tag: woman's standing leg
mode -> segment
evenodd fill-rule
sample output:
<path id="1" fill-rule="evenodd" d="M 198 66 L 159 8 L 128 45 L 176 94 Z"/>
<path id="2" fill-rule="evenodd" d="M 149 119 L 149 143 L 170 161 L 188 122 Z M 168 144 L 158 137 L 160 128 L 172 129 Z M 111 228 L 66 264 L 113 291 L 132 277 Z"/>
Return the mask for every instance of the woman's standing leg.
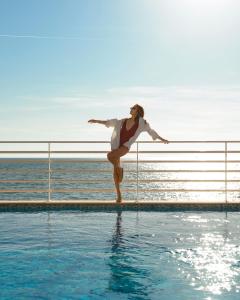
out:
<path id="1" fill-rule="evenodd" d="M 121 202 L 122 198 L 121 197 L 120 185 L 121 177 L 121 170 L 122 172 L 120 165 L 120 157 L 126 155 L 129 151 L 128 147 L 122 146 L 117 149 L 110 152 L 109 152 L 107 156 L 109 161 L 113 164 L 113 176 L 116 190 L 117 194 L 117 202 Z"/>
<path id="2" fill-rule="evenodd" d="M 117 194 L 117 202 L 121 202 L 121 198 L 120 183 L 119 172 L 120 164 L 120 158 L 118 159 L 116 159 L 116 163 L 113 167 L 113 176 L 116 190 Z"/>

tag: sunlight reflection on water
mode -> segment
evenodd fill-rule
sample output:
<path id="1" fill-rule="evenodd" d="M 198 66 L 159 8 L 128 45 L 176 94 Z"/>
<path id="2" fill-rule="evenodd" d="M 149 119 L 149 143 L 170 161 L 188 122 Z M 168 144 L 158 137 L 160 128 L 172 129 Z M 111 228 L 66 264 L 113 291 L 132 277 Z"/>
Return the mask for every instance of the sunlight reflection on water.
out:
<path id="1" fill-rule="evenodd" d="M 210 292 L 216 295 L 220 295 L 224 291 L 231 291 L 233 288 L 237 294 L 240 290 L 239 278 L 240 256 L 240 246 L 230 242 L 231 232 L 225 227 L 225 234 L 209 232 L 203 233 L 199 236 L 195 235 L 191 235 L 187 239 L 192 241 L 194 247 L 186 249 L 176 249 L 175 257 L 178 261 L 179 271 L 184 273 L 189 282 L 190 285 L 195 287 L 195 289 Z M 211 220 L 204 218 L 200 215 L 193 215 L 183 219 L 184 222 L 189 222 L 189 224 L 206 223 L 213 221 L 219 226 L 220 220 Z M 224 226 L 227 226 L 228 220 L 222 222 Z M 202 227 L 203 229 L 203 225 L 198 225 Z"/>

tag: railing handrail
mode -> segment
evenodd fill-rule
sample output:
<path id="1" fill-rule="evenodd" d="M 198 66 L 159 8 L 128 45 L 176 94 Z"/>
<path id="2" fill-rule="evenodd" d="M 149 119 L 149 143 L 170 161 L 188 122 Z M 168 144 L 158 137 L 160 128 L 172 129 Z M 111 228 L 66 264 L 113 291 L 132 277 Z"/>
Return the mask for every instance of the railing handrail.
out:
<path id="1" fill-rule="evenodd" d="M 7 141 L 0 141 L 0 143 L 110 143 L 110 141 L 101 140 L 97 141 L 84 140 L 80 140 L 76 141 L 77 140 L 71 141 L 61 140 L 55 141 L 50 140 L 39 141 L 33 140 L 25 141 L 27 140 L 15 141 L 11 140 Z M 226 143 L 224 142 L 231 143 L 240 143 L 240 140 L 175 140 L 171 141 L 169 140 L 170 145 L 172 143 Z M 162 143 L 162 142 L 157 140 L 153 141 L 143 141 L 139 140 L 141 141 L 136 141 L 136 143 Z"/>
<path id="2" fill-rule="evenodd" d="M 204 192 L 225 192 L 225 202 L 227 202 L 227 198 L 228 192 L 240 192 L 240 189 L 228 188 L 228 183 L 233 182 L 237 182 L 237 180 L 229 179 L 227 174 L 240 172 L 239 168 L 235 169 L 229 168 L 229 163 L 240 163 L 240 160 L 234 159 L 230 160 L 228 154 L 239 154 L 240 150 L 229 150 L 228 145 L 235 143 L 240 143 L 240 140 L 190 140 L 182 140 L 168 141 L 172 144 L 183 144 L 187 143 L 194 144 L 200 143 L 207 144 L 221 144 L 224 146 L 222 150 L 178 150 L 164 151 L 166 150 L 153 151 L 139 150 L 139 144 L 162 144 L 162 142 L 158 140 L 153 141 L 136 141 L 136 151 L 128 151 L 132 154 L 136 154 L 136 160 L 129 160 L 131 162 L 135 162 L 137 167 L 136 171 L 137 175 L 136 180 L 137 184 L 136 189 L 138 200 L 139 187 L 139 183 L 145 181 L 138 178 L 141 172 L 149 172 L 153 173 L 160 172 L 164 173 L 169 172 L 179 173 L 180 172 L 189 172 L 193 173 L 200 172 L 212 173 L 217 172 L 226 174 L 223 180 L 193 180 L 179 180 L 175 179 L 158 180 L 158 182 L 224 182 L 226 186 L 222 189 L 214 188 L 216 189 L 189 189 L 179 188 L 171 189 L 167 188 L 155 189 L 147 189 L 151 192 L 152 191 L 166 192 L 171 191 Z M 51 141 L 21 140 L 16 141 L 10 140 L 3 141 L 0 141 L 0 144 L 44 144 L 48 145 L 48 150 L 44 151 L 26 150 L 0 151 L 0 154 L 48 154 L 48 157 L 44 161 L 48 163 L 48 169 L 46 170 L 37 169 L 37 171 L 26 168 L 20 171 L 16 169 L 1 169 L 7 173 L 15 172 L 18 173 L 26 173 L 37 172 L 48 173 L 48 179 L 45 181 L 48 182 L 48 189 L 41 190 L 37 189 L 30 190 L 28 189 L 18 189 L 14 190 L 8 189 L 4 190 L 0 190 L 0 193 L 27 192 L 48 192 L 48 200 L 51 201 L 51 193 L 54 191 L 59 192 L 82 191 L 80 192 L 95 191 L 110 191 L 111 189 L 59 189 L 52 189 L 52 183 L 57 181 L 57 179 L 53 179 L 52 176 L 53 172 L 79 172 L 79 170 L 65 169 L 58 170 L 52 168 L 53 163 L 59 160 L 64 160 L 64 157 L 54 158 L 50 155 L 55 154 L 97 154 L 106 154 L 108 151 L 68 150 L 61 151 L 53 150 L 52 151 L 51 144 L 110 144 L 110 141 L 101 140 L 97 141 L 87 140 L 76 140 L 72 141 L 60 140 Z M 173 169 L 143 170 L 138 167 L 140 162 L 167 163 L 218 163 L 223 164 L 221 169 L 182 169 L 184 170 Z M 139 154 L 194 154 L 222 154 L 225 156 L 221 159 L 211 160 L 182 159 L 168 160 L 139 160 Z M 103 170 L 81 169 L 82 173 L 88 172 L 103 173 L 101 172 L 110 173 L 110 170 Z M 0 180 L 0 182 L 15 182 L 13 180 Z M 149 179 L 144 182 L 153 182 L 155 179 Z M 77 161 L 76 158 L 71 157 L 69 163 L 73 160 Z M 33 180 L 25 180 L 25 182 L 38 182 Z M 30 161 L 31 159 L 26 159 L 22 158 L 21 161 Z M 14 180 L 17 182 L 24 182 L 24 180 Z M 4 158 L 7 162 L 8 158 L 1 157 L 0 160 Z M 123 162 L 128 162 L 128 160 L 123 158 Z M 141 191 L 147 191 L 147 190 L 141 187 Z M 39 161 L 44 159 L 36 157 Z M 20 160 L 19 158 L 15 158 L 16 162 Z M 135 191 L 130 189 L 126 189 L 126 191 Z M 108 162 L 107 160 L 101 161 L 98 162 Z"/>

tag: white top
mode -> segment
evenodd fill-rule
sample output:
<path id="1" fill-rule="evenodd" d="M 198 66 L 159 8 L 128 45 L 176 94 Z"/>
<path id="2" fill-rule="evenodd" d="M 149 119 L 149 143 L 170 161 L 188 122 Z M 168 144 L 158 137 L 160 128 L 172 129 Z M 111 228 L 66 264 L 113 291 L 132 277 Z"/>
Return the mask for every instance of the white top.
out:
<path id="1" fill-rule="evenodd" d="M 135 133 L 128 141 L 124 143 L 124 146 L 128 147 L 129 151 L 131 146 L 134 142 L 135 142 L 140 133 L 146 131 L 152 138 L 154 140 L 158 138 L 158 136 L 157 132 L 153 130 L 147 122 L 141 117 L 140 116 L 138 127 Z M 115 150 L 115 149 L 119 148 L 120 140 L 120 134 L 121 128 L 125 119 L 110 119 L 106 121 L 106 127 L 114 127 L 113 132 L 111 138 L 111 150 Z"/>

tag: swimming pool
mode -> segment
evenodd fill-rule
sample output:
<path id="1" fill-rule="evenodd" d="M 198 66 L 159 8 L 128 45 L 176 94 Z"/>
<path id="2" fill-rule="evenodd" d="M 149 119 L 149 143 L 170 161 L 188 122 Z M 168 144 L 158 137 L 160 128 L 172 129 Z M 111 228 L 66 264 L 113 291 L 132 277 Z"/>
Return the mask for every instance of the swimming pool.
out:
<path id="1" fill-rule="evenodd" d="M 175 299 L 240 299 L 240 244 L 239 240 L 240 218 L 240 212 L 174 212 L 116 211 L 106 212 L 70 210 L 62 211 L 22 212 L 0 212 L 1 238 L 0 251 L 1 299 Z"/>

